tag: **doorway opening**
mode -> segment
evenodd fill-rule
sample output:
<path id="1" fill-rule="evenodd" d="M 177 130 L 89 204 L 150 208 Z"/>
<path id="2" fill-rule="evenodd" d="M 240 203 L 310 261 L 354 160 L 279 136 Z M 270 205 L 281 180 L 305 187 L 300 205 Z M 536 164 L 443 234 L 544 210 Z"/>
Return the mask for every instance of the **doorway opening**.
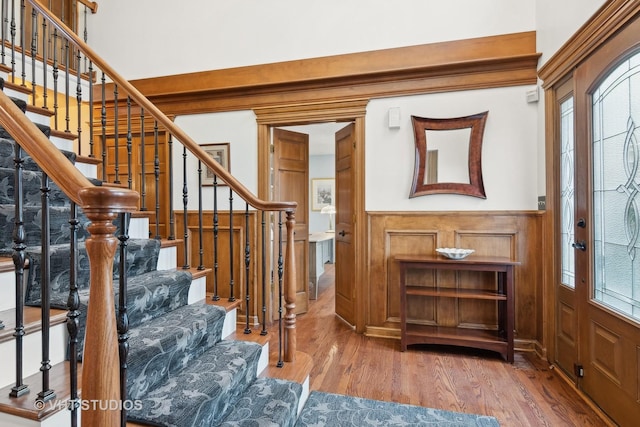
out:
<path id="1" fill-rule="evenodd" d="M 309 263 L 308 235 L 310 185 L 308 160 L 300 162 L 301 153 L 308 157 L 309 142 L 302 144 L 299 137 L 284 136 L 284 144 L 276 145 L 276 133 L 291 132 L 283 127 L 328 125 L 340 128 L 335 134 L 336 194 L 336 212 L 332 222 L 335 232 L 335 276 L 336 314 L 355 327 L 357 332 L 364 333 L 366 296 L 363 288 L 366 284 L 366 234 L 364 174 L 365 153 L 364 144 L 366 107 L 369 100 L 362 100 L 345 102 L 341 101 L 312 104 L 300 104 L 254 109 L 258 126 L 258 197 L 270 200 L 301 200 L 293 217 L 295 242 L 288 244 L 293 247 L 296 266 L 295 276 L 295 314 L 307 312 L 309 301 L 308 267 Z M 277 309 L 273 287 L 267 297 L 267 318 L 273 320 L 277 318 Z M 330 219 L 325 216 L 320 223 L 328 226 Z M 272 258 L 277 252 L 272 249 L 268 255 Z M 298 197 L 290 197 L 291 193 Z"/>
<path id="2" fill-rule="evenodd" d="M 299 282 L 296 294 L 297 314 L 307 313 L 311 302 L 317 300 L 321 278 L 324 286 L 330 285 L 333 289 L 336 257 L 335 242 L 335 221 L 337 210 L 335 175 L 335 161 L 336 132 L 347 124 L 336 122 L 324 122 L 299 125 L 273 127 L 271 135 L 274 155 L 271 161 L 271 167 L 274 171 L 271 177 L 275 197 L 284 197 L 291 198 L 299 203 L 296 215 L 296 246 L 297 270 Z"/>

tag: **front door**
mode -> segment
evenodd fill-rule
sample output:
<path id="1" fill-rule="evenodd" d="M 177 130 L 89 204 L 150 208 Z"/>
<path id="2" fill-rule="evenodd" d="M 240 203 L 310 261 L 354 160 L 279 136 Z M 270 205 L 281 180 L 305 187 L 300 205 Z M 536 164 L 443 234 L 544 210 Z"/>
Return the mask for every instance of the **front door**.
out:
<path id="1" fill-rule="evenodd" d="M 336 144 L 335 155 L 336 169 L 336 216 L 335 237 L 336 241 L 335 284 L 335 313 L 351 325 L 355 325 L 355 255 L 354 222 L 355 206 L 354 200 L 356 192 L 353 166 L 354 162 L 355 138 L 355 124 L 350 124 L 337 132 L 335 136 Z"/>
<path id="2" fill-rule="evenodd" d="M 640 21 L 636 21 L 609 42 L 605 49 L 600 49 L 579 66 L 574 75 L 576 106 L 576 189 L 575 235 L 576 297 L 578 313 L 579 336 L 578 355 L 582 371 L 578 371 L 578 385 L 617 423 L 623 426 L 637 425 L 640 415 L 640 146 L 640 46 L 637 35 L 640 31 Z"/>
<path id="3" fill-rule="evenodd" d="M 293 201 L 297 202 L 294 231 L 296 268 L 296 314 L 305 313 L 308 309 L 309 274 L 308 269 L 309 262 L 308 255 L 308 202 L 309 198 L 308 157 L 308 151 L 309 135 L 275 128 L 273 132 L 274 155 L 273 159 L 274 167 L 275 191 L 274 200 L 283 201 Z M 286 238 L 286 232 L 283 232 L 283 238 Z"/>

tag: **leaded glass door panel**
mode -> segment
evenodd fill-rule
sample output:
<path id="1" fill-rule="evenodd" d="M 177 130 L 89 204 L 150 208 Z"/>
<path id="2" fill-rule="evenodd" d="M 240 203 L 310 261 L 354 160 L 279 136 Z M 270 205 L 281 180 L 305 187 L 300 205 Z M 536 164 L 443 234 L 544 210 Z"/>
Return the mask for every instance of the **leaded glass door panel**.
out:
<path id="1" fill-rule="evenodd" d="M 634 425 L 640 417 L 640 252 L 640 113 L 640 48 L 637 36 L 640 24 L 633 24 L 603 49 L 596 52 L 576 70 L 576 158 L 575 217 L 584 221 L 584 228 L 575 227 L 575 277 L 579 332 L 578 364 L 583 368 L 584 376 L 578 379 L 579 386 L 610 416 L 621 425 Z"/>

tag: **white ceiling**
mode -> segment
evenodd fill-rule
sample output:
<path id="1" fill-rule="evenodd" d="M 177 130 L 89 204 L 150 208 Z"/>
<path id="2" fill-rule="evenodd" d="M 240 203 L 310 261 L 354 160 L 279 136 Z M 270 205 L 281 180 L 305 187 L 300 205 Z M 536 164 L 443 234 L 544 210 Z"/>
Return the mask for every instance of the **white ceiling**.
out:
<path id="1" fill-rule="evenodd" d="M 347 124 L 343 122 L 339 123 L 335 122 L 323 123 L 292 126 L 283 126 L 279 128 L 301 133 L 309 134 L 309 155 L 333 155 L 335 151 L 335 133 L 347 125 Z"/>

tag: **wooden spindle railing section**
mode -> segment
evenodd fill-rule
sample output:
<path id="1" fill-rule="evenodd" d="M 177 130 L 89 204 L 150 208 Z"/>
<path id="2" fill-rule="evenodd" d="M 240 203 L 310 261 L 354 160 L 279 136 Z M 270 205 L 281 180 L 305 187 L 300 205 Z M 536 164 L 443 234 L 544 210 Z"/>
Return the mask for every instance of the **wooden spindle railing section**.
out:
<path id="1" fill-rule="evenodd" d="M 3 93 L 0 97 L 0 123 L 24 148 L 72 201 L 82 208 L 91 222 L 86 246 L 91 265 L 91 297 L 87 318 L 87 333 L 83 369 L 92 374 L 83 376 L 83 399 L 98 401 L 118 400 L 122 397 L 118 349 L 118 323 L 114 309 L 112 271 L 117 242 L 112 222 L 118 214 L 135 211 L 138 206 L 138 194 L 130 190 L 116 187 L 94 187 L 47 139 Z M 91 92 L 89 99 L 102 90 L 102 104 L 103 142 L 106 111 L 104 88 L 107 76 L 114 84 L 116 140 L 119 136 L 117 114 L 119 92 L 126 98 L 128 113 L 132 103 L 155 122 L 156 145 L 158 125 L 168 132 L 169 153 L 173 153 L 172 145 L 174 138 L 193 156 L 229 187 L 230 249 L 233 254 L 233 203 L 234 193 L 254 209 L 263 212 L 286 213 L 286 250 L 279 254 L 279 269 L 280 299 L 284 298 L 284 317 L 280 308 L 283 356 L 279 362 L 291 362 L 295 360 L 296 347 L 295 326 L 296 261 L 294 248 L 295 202 L 260 200 L 204 151 L 197 143 L 126 80 L 119 75 L 80 38 L 42 4 L 35 0 L 24 0 L 43 18 L 43 22 L 55 36 L 52 43 L 60 46 L 52 48 L 54 86 L 58 86 L 57 76 L 59 69 L 64 69 L 64 88 L 65 98 L 64 129 L 70 131 L 69 102 L 71 66 L 70 53 L 75 53 L 78 67 L 83 55 L 91 68 L 90 81 L 101 75 L 101 85 Z M 96 407 L 83 412 L 83 425 L 116 425 L 122 420 L 120 411 L 106 410 Z M 15 71 L 15 11 L 11 10 L 12 67 Z M 173 197 L 169 197 L 169 238 L 174 239 Z M 78 68 L 77 73 L 76 97 L 79 106 L 83 101 Z M 234 298 L 233 284 L 233 256 L 231 260 L 230 298 Z M 54 122 L 58 122 L 58 104 L 57 97 L 54 101 Z M 131 135 L 129 123 L 127 129 L 127 149 L 130 154 Z M 169 175 L 173 176 L 173 156 L 169 155 Z M 156 190 L 158 170 L 156 146 L 155 155 Z M 118 161 L 114 177 L 119 181 Z M 105 147 L 103 143 L 102 151 L 104 173 Z M 173 181 L 169 180 L 170 194 L 173 194 Z M 126 329 L 120 328 L 120 336 L 126 335 Z M 217 232 L 217 207 L 214 227 Z M 263 301 L 263 315 L 266 311 L 266 305 Z M 156 206 L 156 219 L 160 210 Z M 127 180 L 131 188 L 131 176 Z M 83 118 L 78 115 L 78 123 Z M 90 150 L 93 156 L 93 143 Z"/>
<path id="2" fill-rule="evenodd" d="M 115 227 L 112 222 L 121 212 L 134 212 L 137 208 L 138 194 L 130 190 L 110 187 L 94 187 L 67 159 L 4 93 L 0 92 L 0 125 L 5 128 L 25 151 L 31 155 L 41 168 L 65 193 L 71 200 L 81 206 L 91 223 L 88 229 L 91 235 L 85 242 L 90 264 L 91 295 L 87 315 L 87 334 L 82 369 L 90 374 L 83 379 L 83 399 L 98 402 L 120 401 L 120 388 L 117 323 L 114 309 L 113 284 L 112 276 L 114 256 L 118 241 L 114 235 Z M 114 426 L 120 423 L 120 410 L 104 410 L 98 406 L 90 407 L 83 414 L 83 424 L 90 426 Z"/>

